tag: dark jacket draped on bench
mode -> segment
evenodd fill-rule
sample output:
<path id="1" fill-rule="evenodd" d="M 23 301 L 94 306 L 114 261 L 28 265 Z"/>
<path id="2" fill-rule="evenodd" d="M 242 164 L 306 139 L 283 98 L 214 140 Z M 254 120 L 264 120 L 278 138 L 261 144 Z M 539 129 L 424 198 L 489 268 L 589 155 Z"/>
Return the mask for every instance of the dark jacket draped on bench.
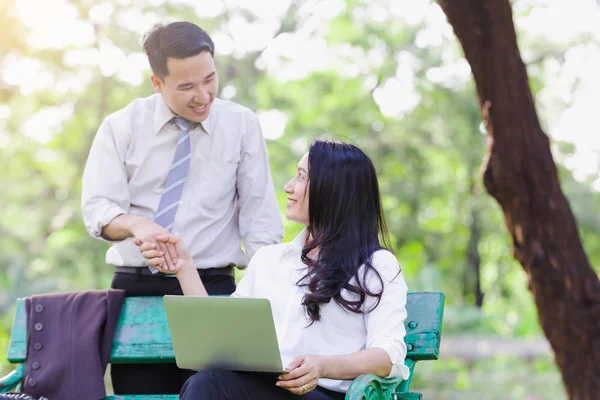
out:
<path id="1" fill-rule="evenodd" d="M 27 346 L 26 369 L 23 385 L 23 392 L 36 397 L 42 396 L 52 400 L 100 399 L 105 397 L 104 374 L 106 366 L 109 360 L 116 326 L 124 298 L 124 291 L 111 289 L 103 291 L 92 291 L 34 296 L 26 299 L 27 327 Z"/>

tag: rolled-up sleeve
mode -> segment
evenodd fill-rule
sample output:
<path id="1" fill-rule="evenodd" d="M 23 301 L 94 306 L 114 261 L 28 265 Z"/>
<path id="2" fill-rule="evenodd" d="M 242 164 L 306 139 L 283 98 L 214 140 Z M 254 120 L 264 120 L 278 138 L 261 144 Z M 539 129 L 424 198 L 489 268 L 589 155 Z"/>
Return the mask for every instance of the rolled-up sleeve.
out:
<path id="1" fill-rule="evenodd" d="M 237 190 L 239 202 L 239 224 L 240 234 L 244 243 L 248 260 L 252 259 L 255 252 L 262 246 L 280 243 L 283 238 L 283 226 L 270 172 L 268 154 L 259 121 L 255 114 L 248 112 L 246 116 L 246 130 L 243 142 L 241 158 L 237 174 Z"/>
<path id="2" fill-rule="evenodd" d="M 264 253 L 266 249 L 262 248 L 257 251 L 252 259 L 248 264 L 244 271 L 244 275 L 236 286 L 236 291 L 230 296 L 236 298 L 253 298 L 255 295 L 255 282 L 257 269 L 262 267 L 261 266 L 264 261 L 261 261 L 261 257 Z"/>
<path id="3" fill-rule="evenodd" d="M 400 377 L 407 380 L 410 373 L 404 362 L 407 352 L 406 345 L 404 339 L 406 333 L 404 324 L 407 317 L 406 303 L 407 299 L 407 287 L 395 256 L 387 251 L 378 251 L 373 258 L 373 265 L 378 271 L 382 277 L 384 290 L 379 304 L 370 312 L 365 315 L 367 335 L 366 348 L 382 348 L 388 355 L 392 364 L 391 372 L 387 377 Z M 378 292 L 381 288 L 381 282 L 373 273 L 368 280 L 369 289 Z M 374 298 L 366 303 L 367 309 L 371 309 L 375 303 Z"/>
<path id="4" fill-rule="evenodd" d="M 130 196 L 124 160 L 127 148 L 127 137 L 116 137 L 109 120 L 105 120 L 100 127 L 92 144 L 82 179 L 82 195 L 81 204 L 83 219 L 87 230 L 92 237 L 102 238 L 102 228 L 107 225 L 117 216 L 128 212 L 130 205 Z"/>

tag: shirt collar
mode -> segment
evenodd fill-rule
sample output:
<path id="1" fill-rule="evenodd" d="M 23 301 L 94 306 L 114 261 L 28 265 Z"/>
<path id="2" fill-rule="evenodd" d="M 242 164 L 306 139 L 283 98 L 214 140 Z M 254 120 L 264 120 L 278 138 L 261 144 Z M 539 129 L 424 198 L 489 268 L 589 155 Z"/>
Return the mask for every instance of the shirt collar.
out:
<path id="1" fill-rule="evenodd" d="M 158 134 L 163 127 L 175 117 L 178 116 L 172 112 L 165 102 L 161 94 L 157 94 L 157 101 L 154 116 L 153 128 L 155 134 Z M 205 121 L 201 122 L 202 129 L 208 134 L 210 135 L 211 130 L 210 126 L 210 122 L 211 116 L 213 112 L 212 108 L 217 99 L 215 97 L 215 100 L 211 106 L 211 111 Z"/>
<path id="2" fill-rule="evenodd" d="M 210 126 L 210 117 L 211 113 L 209 113 L 209 116 L 205 120 L 200 123 L 200 125 L 204 131 L 206 133 L 207 133 L 209 136 L 211 131 Z"/>
<path id="3" fill-rule="evenodd" d="M 308 235 L 308 228 L 305 227 L 290 243 L 289 241 L 287 248 L 283 250 L 283 255 L 288 255 L 287 259 L 294 260 L 289 264 L 288 271 L 290 281 L 295 285 L 306 275 L 307 267 L 301 260 L 302 249 L 306 243 Z"/>
<path id="4" fill-rule="evenodd" d="M 292 251 L 298 254 L 299 255 L 301 255 L 303 249 L 307 239 L 308 233 L 308 228 L 305 227 L 291 242 L 289 242 L 287 247 L 284 252 Z"/>
<path id="5" fill-rule="evenodd" d="M 170 121 L 176 116 L 169 108 L 165 102 L 161 94 L 156 94 L 157 98 L 153 124 L 154 133 L 158 134 L 163 127 Z"/>

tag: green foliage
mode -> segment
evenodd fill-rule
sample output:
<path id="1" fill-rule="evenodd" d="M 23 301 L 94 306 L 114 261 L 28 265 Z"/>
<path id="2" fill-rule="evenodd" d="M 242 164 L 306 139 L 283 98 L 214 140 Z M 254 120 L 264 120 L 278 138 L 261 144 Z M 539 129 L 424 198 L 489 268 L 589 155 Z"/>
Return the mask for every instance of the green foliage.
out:
<path id="1" fill-rule="evenodd" d="M 308 36 L 326 41 L 328 55 L 338 54 L 337 62 L 291 80 L 282 79 L 265 61 L 265 52 L 254 50 L 220 54 L 217 46 L 217 63 L 223 94 L 235 92 L 231 99 L 255 110 L 279 109 L 288 117 L 283 137 L 267 142 L 280 209 L 285 210 L 284 183 L 293 176 L 296 164 L 314 137 L 328 136 L 351 141 L 363 147 L 376 163 L 393 250 L 402 266 L 411 291 L 442 290 L 448 299 L 444 334 L 478 334 L 511 337 L 534 337 L 542 335 L 524 272 L 512 257 L 511 240 L 506 232 L 503 216 L 497 204 L 487 195 L 480 179 L 480 165 L 485 153 L 485 139 L 474 88 L 468 77 L 432 80 L 430 74 L 460 62 L 457 42 L 444 37 L 438 45 L 416 45 L 424 24 L 410 24 L 390 14 L 382 22 L 370 17 L 371 1 L 349 0 L 338 14 L 323 22 Z M 114 16 L 102 23 L 90 21 L 90 10 L 101 2 L 75 2 L 78 21 L 93 25 L 96 37 L 91 45 L 39 50 L 27 42 L 29 30 L 14 14 L 15 0 L 0 3 L 0 69 L 13 54 L 41 63 L 41 70 L 50 72 L 53 85 L 29 91 L 0 79 L 0 153 L 4 167 L 0 182 L 6 190 L 0 191 L 0 311 L 0 348 L 6 348 L 14 299 L 35 293 L 109 287 L 112 269 L 103 262 L 107 244 L 87 236 L 80 215 L 81 175 L 93 137 L 102 119 L 136 98 L 152 94 L 148 70 L 143 71 L 143 82 L 139 85 L 102 69 L 98 62 L 86 59 L 109 42 L 131 57 L 141 52 L 141 35 L 116 16 L 133 10 L 141 17 L 159 20 L 187 19 L 200 24 L 212 34 L 231 35 L 233 16 L 254 24 L 259 16 L 235 6 L 226 6 L 216 17 L 200 18 L 195 8 L 176 2 L 153 6 L 140 1 L 111 2 Z M 488 375 L 500 376 L 496 387 L 512 391 L 505 398 L 524 398 L 525 394 L 544 393 L 544 399 L 560 398 L 560 382 L 555 368 L 548 359 L 521 364 L 514 360 L 485 361 L 472 364 L 457 360 L 419 364 L 416 385 L 431 390 L 449 391 L 478 393 L 486 387 Z M 566 168 L 560 167 L 561 181 L 579 223 L 584 246 L 593 265 L 600 266 L 600 196 L 591 189 L 591 182 L 577 182 Z M 310 25 L 301 1 L 283 15 L 275 35 L 295 34 Z M 416 95 L 412 105 L 385 114 L 376 99 L 389 81 L 400 85 L 394 96 L 399 104 Z M 474 263 L 468 254 L 478 254 L 483 308 L 474 307 Z M 523 42 L 538 59 L 563 51 L 551 44 Z M 530 70 L 530 82 L 535 93 L 543 88 L 543 64 Z M 574 151 L 570 145 L 558 142 L 554 153 L 559 161 Z M 291 240 L 303 227 L 286 221 L 286 240 Z M 520 381 L 519 374 L 541 377 L 528 386 Z M 320 53 L 306 59 L 306 68 L 319 61 Z M 280 64 L 287 68 L 296 61 L 280 56 Z M 68 83 L 83 78 L 80 84 L 65 88 Z M 387 10 L 389 1 L 383 0 L 377 4 Z M 54 123 L 56 113 L 66 115 Z M 5 119 L 2 106 L 11 111 Z"/>
<path id="2" fill-rule="evenodd" d="M 443 359 L 433 362 L 417 364 L 415 375 L 411 389 L 422 393 L 424 398 L 432 399 L 463 400 L 521 400 L 525 399 L 538 400 L 562 400 L 566 398 L 562 385 L 558 369 L 550 358 L 539 358 L 528 360 L 521 360 L 511 356 L 479 361 L 466 361 L 455 359 Z"/>

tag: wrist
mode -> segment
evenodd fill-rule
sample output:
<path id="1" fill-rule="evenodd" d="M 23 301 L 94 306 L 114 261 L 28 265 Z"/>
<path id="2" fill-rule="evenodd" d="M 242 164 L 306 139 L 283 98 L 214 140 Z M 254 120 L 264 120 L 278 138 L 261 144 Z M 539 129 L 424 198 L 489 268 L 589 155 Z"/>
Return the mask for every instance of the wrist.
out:
<path id="1" fill-rule="evenodd" d="M 321 376 L 322 378 L 326 378 L 332 375 L 332 368 L 333 364 L 332 362 L 333 356 L 320 356 L 321 358 L 320 362 L 322 367 Z"/>
<path id="2" fill-rule="evenodd" d="M 176 275 L 178 279 L 185 279 L 189 276 L 198 275 L 198 273 L 193 263 L 190 263 L 186 262 L 184 266 L 178 271 L 177 271 Z"/>
<path id="3" fill-rule="evenodd" d="M 144 217 L 142 217 L 135 215 L 130 214 L 125 214 L 124 217 L 126 218 L 125 222 L 125 226 L 131 236 L 135 237 L 138 229 L 146 220 Z"/>

